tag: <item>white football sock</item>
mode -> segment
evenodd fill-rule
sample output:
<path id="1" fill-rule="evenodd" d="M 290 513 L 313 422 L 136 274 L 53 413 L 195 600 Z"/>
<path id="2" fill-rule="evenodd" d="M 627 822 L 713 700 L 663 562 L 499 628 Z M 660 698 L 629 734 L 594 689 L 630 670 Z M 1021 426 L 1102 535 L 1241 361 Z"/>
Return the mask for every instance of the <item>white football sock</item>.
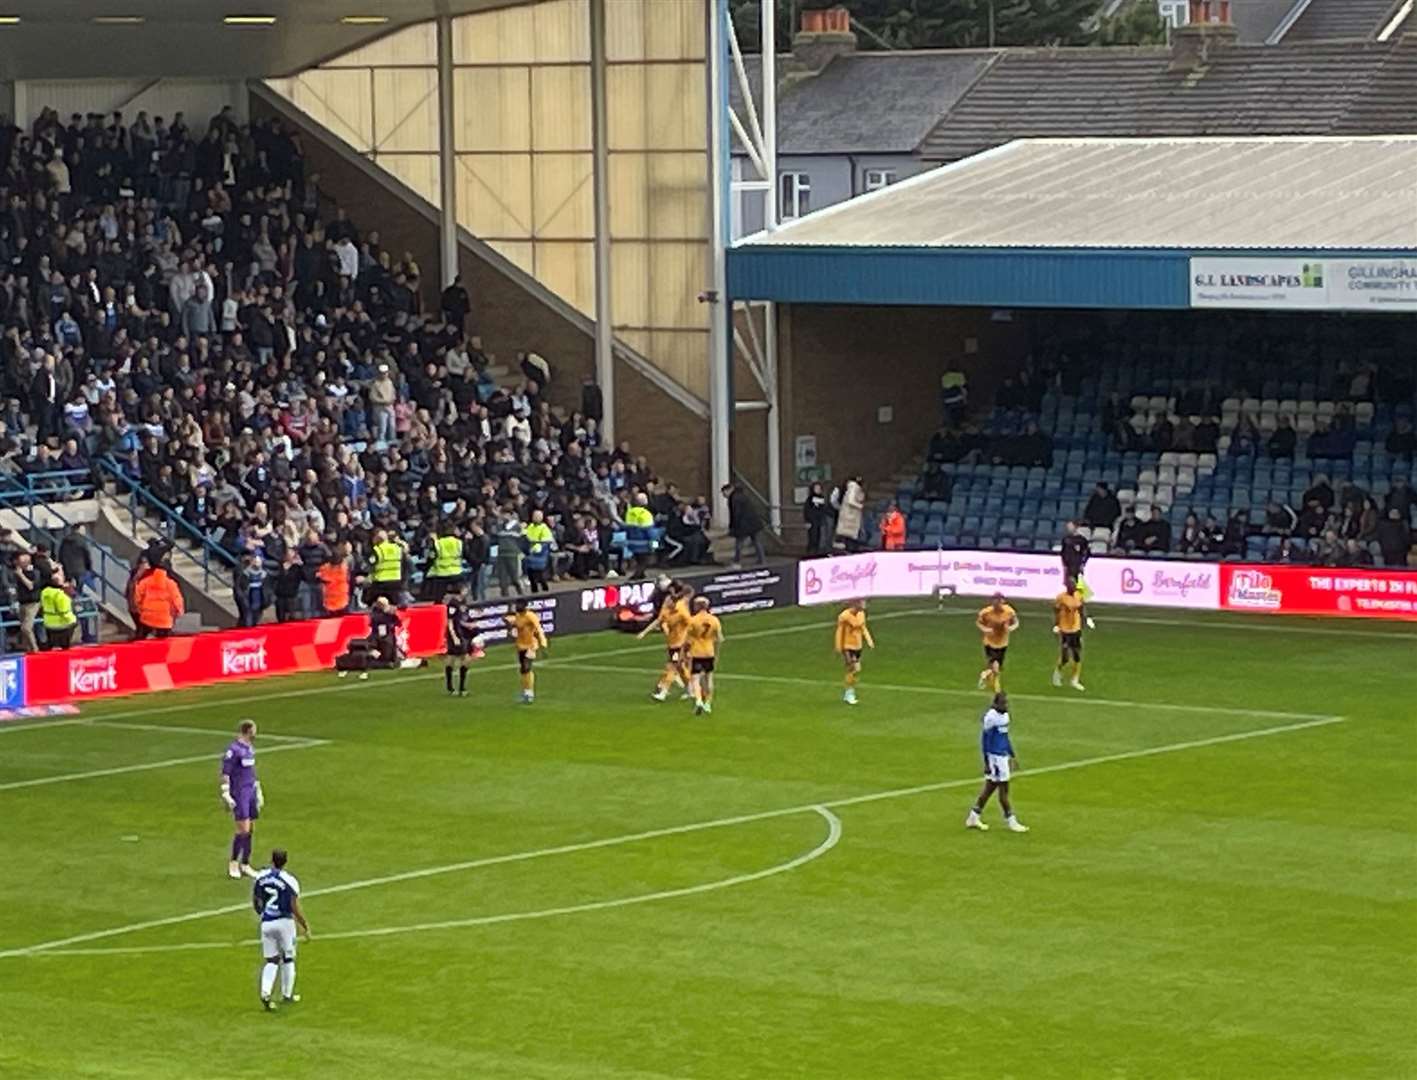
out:
<path id="1" fill-rule="evenodd" d="M 260 992 L 263 999 L 269 999 L 274 989 L 279 965 L 275 962 L 268 961 L 263 965 L 261 976 L 261 988 Z"/>
<path id="2" fill-rule="evenodd" d="M 282 997 L 289 998 L 293 995 L 295 983 L 296 969 L 293 956 L 280 967 L 281 979 Z"/>

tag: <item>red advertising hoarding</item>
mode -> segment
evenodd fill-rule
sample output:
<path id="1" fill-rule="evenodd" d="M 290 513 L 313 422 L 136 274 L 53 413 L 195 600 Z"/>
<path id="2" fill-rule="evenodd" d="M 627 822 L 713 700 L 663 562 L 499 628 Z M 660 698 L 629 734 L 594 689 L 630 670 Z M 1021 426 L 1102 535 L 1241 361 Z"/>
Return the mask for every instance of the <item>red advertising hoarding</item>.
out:
<path id="1" fill-rule="evenodd" d="M 1221 609 L 1228 610 L 1294 615 L 1353 617 L 1380 619 L 1417 619 L 1417 574 L 1393 570 L 1263 565 L 1221 565 Z"/>
<path id="2" fill-rule="evenodd" d="M 330 669 L 352 639 L 368 635 L 367 615 L 350 615 L 344 617 L 262 625 L 256 627 L 27 655 L 24 659 L 24 695 L 26 705 L 78 702 L 105 696 L 166 690 L 242 679 Z M 408 656 L 428 656 L 442 651 L 446 613 L 442 604 L 412 607 L 401 612 L 400 645 Z"/>

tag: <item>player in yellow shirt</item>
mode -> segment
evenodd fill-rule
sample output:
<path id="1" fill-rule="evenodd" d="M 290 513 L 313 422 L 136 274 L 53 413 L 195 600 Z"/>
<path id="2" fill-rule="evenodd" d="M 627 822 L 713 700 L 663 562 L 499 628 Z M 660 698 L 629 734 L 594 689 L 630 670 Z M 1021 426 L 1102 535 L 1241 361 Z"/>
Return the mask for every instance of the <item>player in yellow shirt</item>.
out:
<path id="1" fill-rule="evenodd" d="M 691 677 L 690 690 L 695 702 L 695 716 L 712 712 L 713 678 L 718 650 L 723 640 L 720 620 L 710 612 L 708 598 L 700 596 L 693 601 L 693 613 L 689 623 L 687 639 L 690 659 Z"/>
<path id="2" fill-rule="evenodd" d="M 1019 625 L 1017 613 L 1005 600 L 1002 594 L 995 594 L 990 604 L 980 611 L 975 624 L 982 634 L 986 664 L 978 678 L 978 689 L 988 688 L 998 694 L 1001 690 L 1001 672 L 1005 661 L 1010 635 Z"/>
<path id="3" fill-rule="evenodd" d="M 1052 675 L 1052 682 L 1055 687 L 1062 687 L 1065 668 L 1072 664 L 1072 673 L 1069 685 L 1076 690 L 1083 692 L 1084 688 L 1080 681 L 1082 666 L 1082 633 L 1085 599 L 1078 579 L 1070 579 L 1063 592 L 1058 594 L 1054 602 L 1054 612 L 1055 618 L 1054 633 L 1059 636 L 1060 646 L 1059 662 Z"/>
<path id="4" fill-rule="evenodd" d="M 666 661 L 664 670 L 651 696 L 656 701 L 666 701 L 670 689 L 676 682 L 684 687 L 684 697 L 688 697 L 691 677 L 686 650 L 691 613 L 689 605 L 692 589 L 682 584 L 674 584 L 670 588 L 656 617 L 636 637 L 642 639 L 657 628 L 662 629 L 666 639 Z"/>
<path id="5" fill-rule="evenodd" d="M 856 685 L 860 672 L 863 647 L 875 648 L 875 644 L 867 625 L 867 620 L 863 600 L 855 599 L 838 616 L 835 632 L 835 651 L 842 656 L 845 667 L 845 687 L 843 699 L 847 705 L 857 705 Z"/>
<path id="6" fill-rule="evenodd" d="M 531 704 L 534 700 L 535 677 L 533 669 L 538 651 L 547 651 L 548 642 L 536 613 L 528 609 L 528 602 L 523 598 L 515 603 L 515 614 L 507 616 L 506 620 L 512 630 L 517 650 L 521 685 L 520 701 L 524 704 Z"/>

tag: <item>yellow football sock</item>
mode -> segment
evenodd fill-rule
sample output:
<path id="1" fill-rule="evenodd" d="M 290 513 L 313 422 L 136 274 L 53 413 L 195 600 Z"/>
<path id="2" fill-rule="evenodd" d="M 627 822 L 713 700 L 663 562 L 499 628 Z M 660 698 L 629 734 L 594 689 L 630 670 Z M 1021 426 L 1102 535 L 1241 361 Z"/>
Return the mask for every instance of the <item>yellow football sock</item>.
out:
<path id="1" fill-rule="evenodd" d="M 856 685 L 858 678 L 858 673 L 853 670 L 846 671 L 845 680 L 845 686 L 849 688 Z"/>
<path id="2" fill-rule="evenodd" d="M 1080 681 L 1082 666 L 1082 661 L 1078 661 L 1074 664 L 1073 677 L 1074 681 Z"/>
<path id="3" fill-rule="evenodd" d="M 524 692 L 532 692 L 534 688 L 534 674 L 530 672 L 521 674 L 521 687 Z"/>

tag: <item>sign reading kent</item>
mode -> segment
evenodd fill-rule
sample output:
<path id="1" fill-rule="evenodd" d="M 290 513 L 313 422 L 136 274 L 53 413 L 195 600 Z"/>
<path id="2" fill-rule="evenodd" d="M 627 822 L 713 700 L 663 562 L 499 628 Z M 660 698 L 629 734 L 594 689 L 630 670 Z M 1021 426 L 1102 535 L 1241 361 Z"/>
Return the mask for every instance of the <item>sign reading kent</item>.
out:
<path id="1" fill-rule="evenodd" d="M 1190 303 L 1193 308 L 1336 310 L 1372 310 L 1417 311 L 1417 258 L 1330 259 L 1316 255 L 1291 258 L 1242 257 L 1199 257 L 1190 259 Z"/>

